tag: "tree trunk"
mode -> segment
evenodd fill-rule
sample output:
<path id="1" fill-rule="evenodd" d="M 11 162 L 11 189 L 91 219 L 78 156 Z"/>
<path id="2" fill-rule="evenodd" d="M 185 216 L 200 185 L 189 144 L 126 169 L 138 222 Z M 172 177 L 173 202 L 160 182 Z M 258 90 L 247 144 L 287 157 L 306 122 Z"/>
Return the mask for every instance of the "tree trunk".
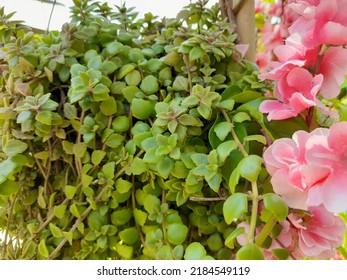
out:
<path id="1" fill-rule="evenodd" d="M 249 47 L 245 57 L 249 60 L 255 62 L 256 46 L 256 39 L 255 16 L 255 5 L 254 0 L 220 0 L 221 9 L 223 17 L 228 19 L 228 22 L 235 23 L 237 32 L 239 36 L 240 44 L 249 44 Z"/>

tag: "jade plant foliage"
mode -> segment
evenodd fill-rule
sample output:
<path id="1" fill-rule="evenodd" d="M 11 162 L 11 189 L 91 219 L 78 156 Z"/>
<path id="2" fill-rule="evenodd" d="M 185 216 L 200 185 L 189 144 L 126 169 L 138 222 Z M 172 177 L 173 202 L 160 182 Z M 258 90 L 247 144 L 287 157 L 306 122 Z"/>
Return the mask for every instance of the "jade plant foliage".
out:
<path id="1" fill-rule="evenodd" d="M 1 35 L 4 46 L 1 53 L 0 106 L 0 229 L 5 233 L 1 245 L 1 259 L 231 259 L 264 258 L 261 248 L 267 248 L 282 229 L 277 222 L 286 219 L 288 208 L 282 198 L 274 194 L 262 158 L 263 150 L 269 140 L 284 137 L 290 137 L 294 131 L 305 128 L 305 122 L 300 118 L 268 122 L 258 110 L 268 88 L 257 79 L 257 66 L 243 59 L 234 26 L 222 19 L 218 6 L 207 8 L 205 0 L 201 0 L 191 4 L 180 11 L 176 18 L 159 18 L 149 13 L 139 20 L 134 9 L 123 6 L 112 8 L 106 4 L 84 0 L 73 0 L 71 22 L 63 25 L 61 31 L 52 31 L 47 34 L 34 34 L 0 10 Z M 250 228 L 243 247 L 237 240 L 238 235 L 246 235 L 244 227 L 238 227 L 242 223 L 248 223 Z M 272 251 L 276 258 L 287 258 L 290 252 L 284 248 Z M 263 229 L 255 239 L 255 228 L 262 225 Z"/>

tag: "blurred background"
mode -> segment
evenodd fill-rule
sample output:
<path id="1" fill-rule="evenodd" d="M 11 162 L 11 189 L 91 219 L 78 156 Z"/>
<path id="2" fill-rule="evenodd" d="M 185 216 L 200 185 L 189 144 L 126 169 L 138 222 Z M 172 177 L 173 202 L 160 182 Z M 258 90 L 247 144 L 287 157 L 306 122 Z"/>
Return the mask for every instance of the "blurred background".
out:
<path id="1" fill-rule="evenodd" d="M 49 30 L 59 30 L 63 23 L 69 21 L 70 12 L 69 11 L 69 7 L 73 6 L 73 0 L 0 0 L 0 7 L 5 6 L 5 13 L 16 12 L 16 13 L 13 19 L 23 20 L 29 26 L 41 29 L 46 30 L 48 25 L 49 25 Z M 125 3 L 127 7 L 136 7 L 136 11 L 141 15 L 150 12 L 154 15 L 162 17 L 175 17 L 180 10 L 191 2 L 190 0 L 129 0 L 125 1 L 117 0 L 102 0 L 99 2 L 108 2 L 111 6 L 112 4 L 120 6 Z M 209 6 L 211 6 L 220 0 L 209 0 Z M 51 22 L 49 24 L 49 20 L 51 12 L 52 12 Z M 55 1 L 56 3 L 54 6 L 53 13 L 52 8 Z"/>

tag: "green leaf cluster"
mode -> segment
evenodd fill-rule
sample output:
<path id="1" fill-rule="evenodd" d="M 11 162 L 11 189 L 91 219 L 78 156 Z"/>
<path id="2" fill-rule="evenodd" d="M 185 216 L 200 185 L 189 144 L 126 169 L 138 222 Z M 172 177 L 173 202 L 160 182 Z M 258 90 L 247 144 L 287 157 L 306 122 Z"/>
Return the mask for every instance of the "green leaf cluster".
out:
<path id="1" fill-rule="evenodd" d="M 149 13 L 138 19 L 135 10 L 122 5 L 113 9 L 105 3 L 83 0 L 73 0 L 71 22 L 62 25 L 62 30 L 39 35 L 25 30 L 0 8 L 1 34 L 4 44 L 0 61 L 0 230 L 11 236 L 2 248 L 0 258 L 15 259 L 228 259 L 236 255 L 240 259 L 247 257 L 261 258 L 258 248 L 250 245 L 243 249 L 234 239 L 245 231 L 237 228 L 235 221 L 248 222 L 252 215 L 251 183 L 259 184 L 259 193 L 264 195 L 264 206 L 269 219 L 257 219 L 257 223 L 267 223 L 273 216 L 279 221 L 285 219 L 287 209 L 279 197 L 273 196 L 261 158 L 262 151 L 267 142 L 264 134 L 273 139 L 288 133 L 265 121 L 256 108 L 267 89 L 257 78 L 257 69 L 254 64 L 241 58 L 236 45 L 237 34 L 231 32 L 235 28 L 223 19 L 217 6 L 206 8 L 206 0 L 200 0 L 183 8 L 176 18 L 161 19 Z"/>

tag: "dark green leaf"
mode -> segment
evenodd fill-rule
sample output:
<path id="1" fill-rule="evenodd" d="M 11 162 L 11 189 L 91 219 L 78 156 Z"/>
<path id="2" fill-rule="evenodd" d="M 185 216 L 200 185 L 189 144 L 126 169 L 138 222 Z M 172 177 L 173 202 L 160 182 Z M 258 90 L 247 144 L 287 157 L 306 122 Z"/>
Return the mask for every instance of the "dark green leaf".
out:
<path id="1" fill-rule="evenodd" d="M 20 189 L 20 185 L 16 182 L 10 180 L 6 180 L 0 184 L 0 195 L 7 196 L 9 196 L 15 193 Z"/>
<path id="2" fill-rule="evenodd" d="M 288 259 L 290 255 L 290 251 L 287 249 L 281 248 L 277 248 L 279 249 L 274 249 L 272 250 L 272 254 L 279 260 L 286 260 Z"/>

